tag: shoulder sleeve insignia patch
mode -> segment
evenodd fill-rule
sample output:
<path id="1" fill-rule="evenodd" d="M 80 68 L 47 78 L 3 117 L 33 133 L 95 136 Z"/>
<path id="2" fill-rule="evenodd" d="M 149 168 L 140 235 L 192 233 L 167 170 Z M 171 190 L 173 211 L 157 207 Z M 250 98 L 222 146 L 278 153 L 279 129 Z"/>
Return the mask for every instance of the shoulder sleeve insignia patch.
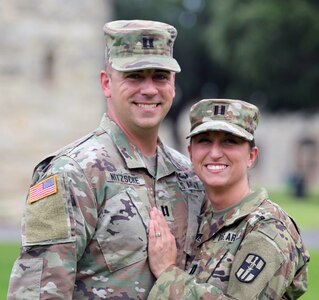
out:
<path id="1" fill-rule="evenodd" d="M 266 263 L 260 256 L 253 254 L 248 254 L 235 274 L 237 279 L 241 282 L 245 283 L 249 283 L 256 279 L 257 277 L 261 272 L 266 264 Z"/>
<path id="2" fill-rule="evenodd" d="M 30 188 L 29 193 L 29 202 L 30 204 L 46 197 L 54 194 L 57 193 L 57 187 L 56 176 L 54 175 L 38 183 Z"/>

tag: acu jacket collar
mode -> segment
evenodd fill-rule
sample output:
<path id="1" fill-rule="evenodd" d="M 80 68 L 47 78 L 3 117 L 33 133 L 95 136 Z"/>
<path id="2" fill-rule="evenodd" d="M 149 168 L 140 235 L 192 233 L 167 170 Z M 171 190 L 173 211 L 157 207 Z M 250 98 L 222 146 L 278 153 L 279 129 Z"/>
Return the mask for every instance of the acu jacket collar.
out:
<path id="1" fill-rule="evenodd" d="M 110 119 L 106 114 L 104 114 L 101 121 L 100 126 L 111 138 L 118 149 L 126 164 L 129 169 L 142 168 L 146 168 L 146 166 L 143 159 L 143 155 L 136 146 L 129 142 L 126 135 L 124 133 L 115 122 Z M 170 157 L 166 153 L 166 147 L 158 138 L 157 153 L 157 178 L 164 177 L 175 172 L 176 169 L 171 161 Z"/>

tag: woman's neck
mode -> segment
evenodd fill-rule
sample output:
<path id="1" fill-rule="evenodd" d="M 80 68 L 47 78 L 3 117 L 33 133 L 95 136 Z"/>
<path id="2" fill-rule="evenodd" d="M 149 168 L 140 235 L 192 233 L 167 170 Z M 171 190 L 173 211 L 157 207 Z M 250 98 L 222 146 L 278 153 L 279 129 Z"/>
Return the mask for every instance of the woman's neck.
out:
<path id="1" fill-rule="evenodd" d="M 248 181 L 245 182 L 232 187 L 227 186 L 221 187 L 220 188 L 216 187 L 205 186 L 205 190 L 206 194 L 212 205 L 214 211 L 217 211 L 225 209 L 234 205 L 241 201 L 244 198 L 250 193 L 250 188 L 248 182 Z"/>

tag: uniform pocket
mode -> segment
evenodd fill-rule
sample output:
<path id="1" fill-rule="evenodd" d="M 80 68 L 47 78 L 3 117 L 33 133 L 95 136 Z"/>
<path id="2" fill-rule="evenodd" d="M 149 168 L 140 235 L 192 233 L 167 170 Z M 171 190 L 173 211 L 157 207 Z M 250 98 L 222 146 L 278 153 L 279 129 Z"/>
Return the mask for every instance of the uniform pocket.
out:
<path id="1" fill-rule="evenodd" d="M 8 300 L 19 299 L 33 299 L 35 300 L 40 298 L 40 284 L 42 272 L 43 264 L 43 258 L 33 258 L 31 259 L 21 259 L 16 261 L 13 268 L 11 275 L 8 292 Z"/>
<path id="2" fill-rule="evenodd" d="M 96 234 L 96 238 L 99 244 L 109 270 L 112 272 L 130 265 L 147 258 L 147 235 L 146 228 L 143 222 L 141 215 L 137 207 L 141 210 L 142 208 L 134 203 L 134 195 L 132 189 L 128 189 L 107 200 L 105 205 L 99 217 Z"/>
<path id="3" fill-rule="evenodd" d="M 218 288 L 224 291 L 227 285 L 229 279 L 229 275 L 233 260 L 233 256 L 229 250 L 229 245 L 225 242 L 220 242 L 210 241 L 203 244 L 200 252 L 196 259 L 199 261 L 200 268 L 197 268 L 199 273 L 195 274 L 197 278 L 198 282 L 202 283 L 206 282 L 212 284 Z M 194 270 L 194 262 L 192 267 Z"/>

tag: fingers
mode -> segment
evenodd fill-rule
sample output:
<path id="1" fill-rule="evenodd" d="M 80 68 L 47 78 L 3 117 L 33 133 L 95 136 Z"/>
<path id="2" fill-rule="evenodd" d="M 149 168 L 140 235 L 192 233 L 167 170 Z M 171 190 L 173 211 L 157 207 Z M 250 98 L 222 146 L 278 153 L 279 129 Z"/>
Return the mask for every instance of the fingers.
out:
<path id="1" fill-rule="evenodd" d="M 176 260 L 177 252 L 174 235 L 172 235 L 164 217 L 158 209 L 154 208 L 150 211 L 149 234 L 149 241 L 148 250 L 149 262 L 151 270 L 156 278 L 165 270 L 171 265 L 175 264 Z"/>
<path id="2" fill-rule="evenodd" d="M 159 210 L 155 207 L 153 207 L 150 212 L 150 217 L 151 219 L 156 221 L 157 223 L 161 228 L 166 226 L 168 228 L 167 222 L 166 221 L 161 211 Z"/>
<path id="3" fill-rule="evenodd" d="M 173 243 L 175 242 L 175 238 L 172 234 L 170 229 L 165 218 L 160 210 L 159 210 L 155 207 L 153 207 L 150 212 L 150 226 L 149 231 L 150 239 L 156 238 L 156 241 L 152 242 L 154 246 L 157 242 L 157 245 L 161 246 L 165 246 L 168 243 Z"/>
<path id="4" fill-rule="evenodd" d="M 155 231 L 154 220 L 151 219 L 149 223 L 149 237 L 150 239 L 154 239 L 155 237 Z"/>
<path id="5" fill-rule="evenodd" d="M 161 246 L 161 239 L 163 238 L 163 234 L 165 231 L 158 223 L 156 218 L 154 219 L 150 219 L 149 224 L 149 240 L 150 246 L 151 248 Z"/>

